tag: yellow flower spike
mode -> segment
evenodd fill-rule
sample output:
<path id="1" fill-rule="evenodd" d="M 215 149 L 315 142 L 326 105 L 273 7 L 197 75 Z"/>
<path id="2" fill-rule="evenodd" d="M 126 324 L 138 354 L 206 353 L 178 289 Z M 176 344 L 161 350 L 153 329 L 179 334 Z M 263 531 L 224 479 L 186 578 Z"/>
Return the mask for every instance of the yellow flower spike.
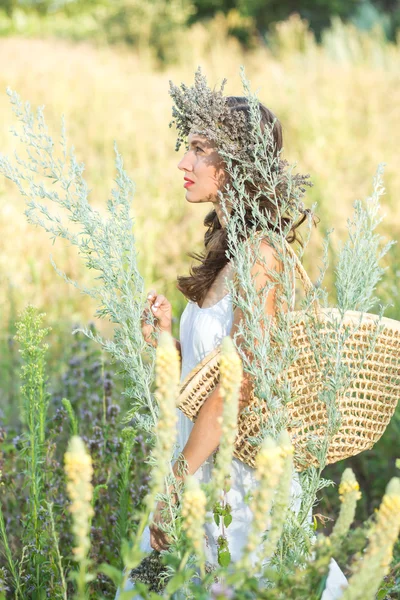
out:
<path id="1" fill-rule="evenodd" d="M 400 478 L 393 478 L 389 483 L 376 516 L 376 521 L 369 534 L 369 544 L 361 559 L 356 564 L 348 586 L 343 595 L 342 600 L 374 600 L 380 584 L 383 578 L 388 572 L 392 557 L 392 550 L 400 531 Z"/>
<path id="2" fill-rule="evenodd" d="M 359 490 L 359 485 L 351 468 L 347 468 L 343 473 L 339 487 L 339 497 L 341 504 L 340 514 L 336 522 L 330 537 L 332 543 L 336 550 L 338 550 L 341 542 L 348 531 L 354 519 L 357 501 L 361 498 L 361 493 Z"/>
<path id="3" fill-rule="evenodd" d="M 255 477 L 259 482 L 259 486 L 254 490 L 252 498 L 249 505 L 253 516 L 247 541 L 242 558 L 239 562 L 238 568 L 243 568 L 255 572 L 259 564 L 261 557 L 257 556 L 256 563 L 252 566 L 250 558 L 250 553 L 254 551 L 259 545 L 263 533 L 268 527 L 270 523 L 270 512 L 273 496 L 279 482 L 283 469 L 284 464 L 281 449 L 272 438 L 266 437 L 263 441 L 260 449 L 256 457 L 256 468 Z"/>
<path id="4" fill-rule="evenodd" d="M 205 560 L 203 543 L 204 535 L 204 525 L 206 514 L 206 504 L 207 500 L 205 494 L 201 488 L 197 479 L 193 476 L 188 475 L 185 480 L 185 487 L 182 498 L 182 507 L 181 512 L 183 520 L 182 527 L 185 531 L 188 538 L 191 542 L 194 549 L 202 564 Z"/>
<path id="5" fill-rule="evenodd" d="M 280 477 L 274 501 L 271 525 L 264 547 L 262 554 L 263 561 L 269 559 L 273 556 L 282 533 L 290 500 L 291 483 L 293 474 L 293 461 L 294 449 L 287 431 L 283 431 L 280 435 L 279 440 L 280 453 L 283 463 L 283 470 Z"/>
<path id="6" fill-rule="evenodd" d="M 158 420 L 155 426 L 155 444 L 152 454 L 154 467 L 152 473 L 151 489 L 146 501 L 148 508 L 152 511 L 155 495 L 164 489 L 164 479 L 169 472 L 171 457 L 175 443 L 177 418 L 176 409 L 176 400 L 178 396 L 180 375 L 180 362 L 179 355 L 172 337 L 168 332 L 161 332 L 157 346 L 155 370 L 156 380 L 156 390 L 155 395 L 159 408 Z"/>
<path id="7" fill-rule="evenodd" d="M 213 482 L 213 491 L 211 501 L 213 505 L 215 501 L 220 500 L 219 496 L 225 487 L 226 482 L 229 478 L 231 461 L 233 456 L 234 444 L 237 434 L 237 424 L 239 396 L 243 373 L 242 363 L 233 341 L 228 335 L 222 340 L 221 347 L 221 353 L 219 366 L 220 372 L 220 395 L 223 401 L 223 411 L 222 415 L 218 420 L 221 426 L 221 437 L 214 467 L 211 478 Z"/>
<path id="8" fill-rule="evenodd" d="M 69 442 L 68 449 L 64 456 L 65 466 L 65 472 L 68 479 L 67 486 L 67 492 L 71 501 L 69 509 L 73 516 L 73 524 L 72 528 L 75 538 L 76 545 L 73 551 L 76 561 L 81 561 L 85 559 L 90 546 L 89 532 L 90 528 L 90 520 L 94 513 L 91 503 L 93 492 L 91 481 L 93 473 L 92 461 L 90 456 L 86 451 L 85 445 L 79 436 L 73 436 Z"/>

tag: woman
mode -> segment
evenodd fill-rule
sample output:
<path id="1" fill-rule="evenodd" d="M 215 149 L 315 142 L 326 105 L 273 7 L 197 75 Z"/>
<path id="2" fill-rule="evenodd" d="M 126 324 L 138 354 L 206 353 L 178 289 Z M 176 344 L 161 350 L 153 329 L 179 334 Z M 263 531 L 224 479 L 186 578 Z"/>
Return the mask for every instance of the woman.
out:
<path id="1" fill-rule="evenodd" d="M 218 190 L 223 190 L 229 178 L 215 142 L 204 135 L 192 132 L 187 136 L 188 148 L 178 165 L 186 192 L 186 200 L 193 204 L 212 203 L 212 209 L 205 218 L 204 223 L 208 228 L 205 234 L 205 255 L 190 255 L 200 260 L 200 264 L 192 268 L 190 276 L 178 277 L 178 288 L 189 300 L 180 320 L 180 340 L 176 340 L 176 346 L 180 353 L 182 362 L 181 381 L 227 335 L 234 336 L 242 316 L 240 309 L 233 306 L 227 283 L 233 276 L 233 270 L 225 252 L 227 247 L 226 226 L 218 194 Z M 188 472 L 202 482 L 210 481 L 213 462 L 213 455 L 219 444 L 221 433 L 218 418 L 222 412 L 222 404 L 218 385 L 203 405 L 194 424 L 178 409 L 178 449 L 185 461 Z M 244 499 L 246 494 L 257 485 L 253 468 L 233 457 L 231 468 L 231 488 L 226 494 L 226 502 L 231 505 L 232 523 L 223 530 L 223 524 L 217 526 L 213 520 L 205 525 L 205 541 L 206 559 L 213 564 L 217 564 L 218 536 L 225 534 L 233 563 L 239 559 L 246 541 L 252 514 Z M 281 267 L 272 247 L 263 239 L 259 248 L 260 258 L 266 263 L 257 262 L 251 271 L 257 290 L 261 290 L 268 278 L 267 271 L 272 268 L 278 271 Z M 171 305 L 167 298 L 153 290 L 148 293 L 149 310 L 153 312 L 159 330 L 171 332 L 172 314 Z M 161 520 L 161 505 L 157 505 L 154 515 L 154 524 L 145 530 L 141 544 L 143 550 L 161 550 L 167 548 L 169 541 L 157 525 Z M 341 596 L 341 585 L 347 585 L 346 579 L 333 560 L 323 600 L 333 600 Z M 282 148 L 282 128 L 273 113 L 260 103 L 261 125 L 271 126 L 277 152 Z M 241 112 L 248 117 L 248 105 L 246 97 L 225 97 L 227 110 Z M 296 472 L 292 481 L 292 508 L 297 512 L 300 507 L 301 489 Z M 240 393 L 239 411 L 247 404 L 251 382 L 245 372 Z M 265 314 L 275 315 L 275 295 L 272 291 L 266 298 Z M 296 240 L 296 229 L 307 217 L 305 210 L 302 217 L 292 228 L 287 241 Z M 152 326 L 144 323 L 143 318 L 142 329 L 145 340 L 151 343 Z M 173 465 L 174 474 L 179 478 L 179 459 Z"/>

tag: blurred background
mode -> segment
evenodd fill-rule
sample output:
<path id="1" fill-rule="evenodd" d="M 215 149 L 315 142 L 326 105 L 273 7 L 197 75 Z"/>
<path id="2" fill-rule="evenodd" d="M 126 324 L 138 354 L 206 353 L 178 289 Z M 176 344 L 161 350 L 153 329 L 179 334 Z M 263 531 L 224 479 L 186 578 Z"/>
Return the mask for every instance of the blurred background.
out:
<path id="1" fill-rule="evenodd" d="M 219 86 L 224 76 L 229 80 L 223 93 L 242 95 L 239 67 L 244 64 L 252 88 L 283 123 L 285 157 L 302 172 L 309 172 L 314 185 L 306 194 L 307 207 L 316 202 L 320 223 L 314 231 L 304 263 L 312 279 L 318 278 L 323 236 L 333 227 L 330 270 L 325 282 L 334 301 L 332 277 L 336 244 L 346 235 L 346 225 L 354 200 L 369 196 L 378 163 L 385 162 L 382 234 L 397 241 L 400 229 L 400 173 L 398 149 L 400 128 L 400 0 L 136 0 L 0 0 L 0 152 L 8 154 L 15 148 L 10 129 L 16 123 L 6 91 L 7 85 L 34 106 L 45 105 L 45 117 L 56 144 L 59 139 L 61 115 L 65 115 L 68 135 L 79 160 L 84 162 L 91 202 L 103 211 L 115 175 L 113 140 L 123 155 L 125 167 L 137 186 L 132 208 L 140 269 L 147 285 L 168 296 L 174 307 L 174 336 L 179 336 L 179 318 L 187 300 L 175 289 L 176 275 L 188 272 L 191 260 L 186 253 L 203 249 L 203 218 L 212 205 L 188 205 L 177 165 L 184 149 L 175 153 L 175 131 L 167 126 L 172 117 L 168 82 L 192 84 L 197 66 L 201 65 L 210 86 Z M 19 356 L 13 339 L 17 315 L 29 301 L 46 313 L 46 324 L 52 326 L 50 364 L 52 382 L 61 377 L 72 358 L 72 327 L 92 321 L 103 333 L 110 333 L 109 325 L 93 320 L 94 307 L 90 300 L 59 278 L 50 263 L 49 254 L 66 274 L 84 284 L 93 283 L 93 275 L 83 268 L 74 252 L 58 240 L 53 247 L 43 232 L 28 224 L 24 215 L 24 201 L 10 182 L 0 177 L 0 403 L 3 419 L 13 414 L 19 386 Z M 400 430 L 399 412 L 375 449 L 349 461 L 365 493 L 358 510 L 361 519 L 377 505 L 387 481 L 393 475 Z M 400 250 L 396 245 L 385 260 L 386 272 L 377 292 L 383 302 L 393 303 L 385 315 L 400 320 Z M 346 465 L 329 466 L 326 475 L 336 479 Z M 323 500 L 326 511 L 333 510 L 328 489 Z"/>

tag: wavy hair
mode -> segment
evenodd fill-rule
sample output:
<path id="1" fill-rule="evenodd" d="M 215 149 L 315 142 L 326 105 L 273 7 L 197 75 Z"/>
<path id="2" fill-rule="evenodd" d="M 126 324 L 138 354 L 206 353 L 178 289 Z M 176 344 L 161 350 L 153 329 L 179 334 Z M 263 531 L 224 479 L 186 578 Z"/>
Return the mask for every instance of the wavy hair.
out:
<path id="1" fill-rule="evenodd" d="M 205 250 L 201 253 L 188 252 L 187 255 L 198 261 L 199 265 L 191 265 L 189 276 L 177 276 L 177 289 L 181 291 L 187 299 L 197 303 L 202 303 L 210 287 L 221 270 L 228 262 L 226 251 L 228 247 L 226 229 L 221 226 L 215 208 L 205 215 L 203 224 L 207 229 L 204 235 Z M 276 157 L 283 147 L 282 125 L 273 113 L 259 101 L 259 107 L 261 118 L 260 125 L 263 132 L 266 125 L 272 129 L 274 153 Z M 303 209 L 301 217 L 294 223 L 289 216 L 281 215 L 281 225 L 284 230 L 290 229 L 286 239 L 290 243 L 298 242 L 303 247 L 302 237 L 297 230 L 310 215 L 316 227 L 319 220 L 310 209 Z M 245 112 L 247 119 L 249 115 L 249 105 L 246 97 L 232 96 L 226 96 L 227 104 L 231 111 L 240 110 Z M 274 205 L 267 195 L 259 195 L 257 200 L 260 212 L 266 215 L 275 213 Z M 245 212 L 245 224 L 248 230 L 255 229 L 250 205 Z M 291 179 L 297 179 L 297 183 L 304 192 L 300 185 L 312 185 L 307 181 L 308 175 L 294 175 Z M 245 185 L 247 193 L 251 196 L 257 191 L 248 180 Z M 278 186 L 277 191 L 277 198 L 286 191 Z M 279 159 L 279 163 L 286 164 L 288 163 Z M 271 230 L 275 228 L 271 223 Z"/>

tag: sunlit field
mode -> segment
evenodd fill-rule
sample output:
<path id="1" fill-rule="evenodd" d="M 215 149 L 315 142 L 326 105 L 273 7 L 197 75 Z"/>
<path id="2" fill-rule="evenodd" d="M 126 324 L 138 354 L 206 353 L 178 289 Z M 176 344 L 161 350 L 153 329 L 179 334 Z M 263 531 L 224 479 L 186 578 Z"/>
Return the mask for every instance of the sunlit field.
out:
<path id="1" fill-rule="evenodd" d="M 187 272 L 190 263 L 186 253 L 202 247 L 203 217 L 211 205 L 195 206 L 187 203 L 178 164 L 182 152 L 174 152 L 175 134 L 169 127 L 172 103 L 168 93 L 168 81 L 192 83 L 196 65 L 201 64 L 210 84 L 219 86 L 224 76 L 228 79 L 225 94 L 242 94 L 238 65 L 245 65 L 247 75 L 262 101 L 273 110 L 283 123 L 285 155 L 290 162 L 296 162 L 299 171 L 310 173 L 315 186 L 306 193 L 309 207 L 315 202 L 321 220 L 305 259 L 310 275 L 317 277 L 319 255 L 313 250 L 320 246 L 321 235 L 332 227 L 341 235 L 354 200 L 371 193 L 373 176 L 379 162 L 386 162 L 384 179 L 387 190 L 384 209 L 387 215 L 382 226 L 392 238 L 397 238 L 400 226 L 398 150 L 397 131 L 400 121 L 400 48 L 340 27 L 326 35 L 325 46 L 320 49 L 302 30 L 297 33 L 299 51 L 286 45 L 291 31 L 300 28 L 296 22 L 280 33 L 274 55 L 265 48 L 244 56 L 234 41 L 215 40 L 212 45 L 199 25 L 182 49 L 182 64 L 155 73 L 149 60 L 129 50 L 99 49 L 83 44 L 74 45 L 57 41 L 0 39 L 1 80 L 0 111 L 1 116 L 0 143 L 2 152 L 11 153 L 13 138 L 9 131 L 15 121 L 6 91 L 8 86 L 34 105 L 45 105 L 45 116 L 55 140 L 59 137 L 61 114 L 65 115 L 70 141 L 75 147 L 78 158 L 85 163 L 92 203 L 102 209 L 114 177 L 114 139 L 123 155 L 126 169 L 137 185 L 132 207 L 141 271 L 148 284 L 169 295 L 179 316 L 184 301 L 174 288 L 176 275 Z M 41 233 L 27 224 L 24 215 L 24 202 L 12 185 L 2 178 L 0 182 L 1 230 L 1 305 L 7 307 L 11 296 L 18 309 L 30 299 L 50 312 L 50 317 L 62 321 L 91 317 L 91 306 L 57 277 L 49 262 L 50 251 L 66 273 L 84 281 L 88 276 L 70 250 L 57 243 L 53 249 Z M 5 309 L 3 323 L 7 322 L 8 309 Z"/>

